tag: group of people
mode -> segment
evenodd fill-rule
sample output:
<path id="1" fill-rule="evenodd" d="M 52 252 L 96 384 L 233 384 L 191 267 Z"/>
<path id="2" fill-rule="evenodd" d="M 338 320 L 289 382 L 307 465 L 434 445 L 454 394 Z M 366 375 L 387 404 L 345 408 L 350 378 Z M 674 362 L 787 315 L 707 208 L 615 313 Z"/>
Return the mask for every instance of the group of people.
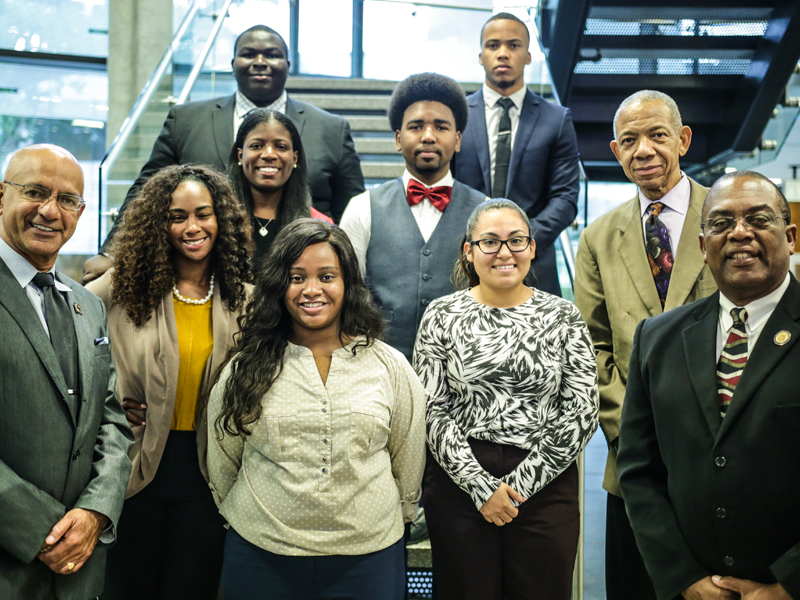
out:
<path id="1" fill-rule="evenodd" d="M 13 154 L 0 187 L 0 358 L 3 415 L 0 442 L 0 597 L 32 599 L 204 598 L 400 600 L 405 592 L 404 534 L 422 499 L 431 541 L 436 599 L 570 599 L 579 532 L 577 457 L 600 423 L 608 440 L 607 598 L 800 600 L 800 523 L 794 509 L 800 488 L 796 431 L 799 396 L 788 382 L 798 359 L 800 288 L 788 269 L 796 232 L 780 189 L 756 173 L 725 175 L 710 191 L 687 178 L 678 166 L 692 139 L 673 100 L 660 92 L 642 91 L 625 100 L 615 115 L 612 150 L 639 194 L 587 227 L 578 254 L 574 304 L 561 298 L 552 243 L 577 212 L 578 154 L 570 113 L 528 92 L 521 75 L 530 58 L 528 29 L 515 16 L 499 12 L 481 30 L 482 90 L 467 98 L 454 80 L 430 72 L 409 77 L 395 88 L 387 114 L 406 168 L 402 177 L 366 191 L 346 120 L 287 97 L 288 52 L 283 38 L 265 26 L 252 27 L 237 39 L 232 64 L 239 90 L 232 96 L 174 108 L 102 251 L 85 266 L 87 290 L 55 270 L 56 259 L 84 209 L 82 171 L 68 151 L 52 146 L 30 146 Z"/>

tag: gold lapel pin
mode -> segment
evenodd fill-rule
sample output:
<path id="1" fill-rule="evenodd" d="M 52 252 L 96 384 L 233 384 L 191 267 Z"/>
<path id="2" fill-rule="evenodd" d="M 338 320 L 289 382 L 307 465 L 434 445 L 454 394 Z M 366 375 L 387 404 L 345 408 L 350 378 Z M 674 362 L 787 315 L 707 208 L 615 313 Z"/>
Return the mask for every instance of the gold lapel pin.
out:
<path id="1" fill-rule="evenodd" d="M 82 315 L 83 314 L 81 306 L 76 302 L 73 305 L 75 311 L 78 315 Z"/>
<path id="2" fill-rule="evenodd" d="M 785 330 L 778 332 L 774 337 L 774 343 L 780 346 L 785 345 L 791 338 L 791 333 Z"/>

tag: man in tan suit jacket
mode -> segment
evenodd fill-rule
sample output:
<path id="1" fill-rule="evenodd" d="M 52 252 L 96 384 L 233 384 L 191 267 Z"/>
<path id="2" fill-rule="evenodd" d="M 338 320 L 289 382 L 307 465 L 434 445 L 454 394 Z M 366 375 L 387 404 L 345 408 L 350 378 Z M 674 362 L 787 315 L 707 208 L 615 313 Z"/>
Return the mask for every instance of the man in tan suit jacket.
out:
<path id="1" fill-rule="evenodd" d="M 600 424 L 610 447 L 603 486 L 608 492 L 606 531 L 606 584 L 608 600 L 655 600 L 656 596 L 640 555 L 628 521 L 616 471 L 616 456 L 622 407 L 635 328 L 641 320 L 707 296 L 717 289 L 700 251 L 699 240 L 702 205 L 708 190 L 680 172 L 679 158 L 685 154 L 691 142 L 691 130 L 682 124 L 680 114 L 673 100 L 662 93 L 645 90 L 632 95 L 621 104 L 614 118 L 614 138 L 611 148 L 629 179 L 638 186 L 638 195 L 602 216 L 585 229 L 580 240 L 576 266 L 575 301 L 590 328 L 597 358 L 600 393 Z M 655 202 L 664 203 L 659 216 L 668 231 L 673 255 L 663 270 L 669 273 L 668 287 L 662 303 L 652 269 L 659 270 L 645 250 L 644 222 Z"/>

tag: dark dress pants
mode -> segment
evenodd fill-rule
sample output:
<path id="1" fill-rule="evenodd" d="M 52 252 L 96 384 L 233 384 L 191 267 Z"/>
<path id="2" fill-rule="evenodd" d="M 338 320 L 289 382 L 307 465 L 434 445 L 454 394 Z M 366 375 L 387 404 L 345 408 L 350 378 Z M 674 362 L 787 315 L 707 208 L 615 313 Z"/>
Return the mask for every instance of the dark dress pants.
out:
<path id="1" fill-rule="evenodd" d="M 196 433 L 192 431 L 171 431 L 155 479 L 140 492 L 125 501 L 117 529 L 117 542 L 108 552 L 106 583 L 102 600 L 217 600 L 225 534 L 224 519 L 220 516 L 198 464 Z"/>
<path id="2" fill-rule="evenodd" d="M 423 488 L 426 517 L 432 546 L 434 598 L 439 600 L 570 600 L 580 525 L 578 497 L 578 470 L 574 463 L 550 483 L 520 506 L 518 516 L 509 524 L 497 526 L 485 520 L 468 494 L 458 487 L 428 452 Z M 478 461 L 486 471 L 498 478 L 510 472 L 528 455 L 528 451 L 511 446 L 470 439 L 469 443 Z"/>
<path id="3" fill-rule="evenodd" d="M 606 528 L 606 592 L 607 600 L 656 600 L 655 591 L 638 548 L 626 511 L 623 499 L 609 493 L 607 501 Z"/>

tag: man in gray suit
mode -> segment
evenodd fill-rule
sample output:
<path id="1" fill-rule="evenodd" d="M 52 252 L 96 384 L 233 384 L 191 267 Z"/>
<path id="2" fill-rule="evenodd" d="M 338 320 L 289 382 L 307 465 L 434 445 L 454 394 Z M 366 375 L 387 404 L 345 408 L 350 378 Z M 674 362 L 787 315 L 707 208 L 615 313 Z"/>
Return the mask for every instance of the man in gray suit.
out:
<path id="1" fill-rule="evenodd" d="M 119 221 L 127 205 L 147 179 L 163 167 L 176 164 L 203 164 L 225 172 L 237 129 L 247 113 L 258 106 L 284 113 L 296 126 L 301 136 L 308 164 L 308 180 L 314 207 L 338 221 L 350 199 L 364 191 L 364 181 L 347 120 L 287 96 L 285 88 L 289 65 L 287 44 L 276 31 L 263 25 L 256 25 L 242 33 L 236 41 L 232 66 L 238 89 L 234 95 L 176 106 L 171 109 L 149 158 L 129 192 L 120 210 Z M 102 275 L 111 265 L 111 261 L 102 254 L 87 261 L 82 282 L 86 283 Z M 103 247 L 107 247 L 116 230 L 112 228 Z"/>
<path id="2" fill-rule="evenodd" d="M 38 144 L 13 154 L 0 187 L 0 404 L 0 586 L 0 598 L 82 600 L 99 596 L 103 586 L 106 543 L 112 542 L 131 468 L 127 453 L 133 439 L 114 391 L 116 377 L 107 334 L 105 310 L 99 299 L 54 269 L 59 250 L 71 238 L 84 207 L 82 170 L 73 156 L 60 147 Z"/>

